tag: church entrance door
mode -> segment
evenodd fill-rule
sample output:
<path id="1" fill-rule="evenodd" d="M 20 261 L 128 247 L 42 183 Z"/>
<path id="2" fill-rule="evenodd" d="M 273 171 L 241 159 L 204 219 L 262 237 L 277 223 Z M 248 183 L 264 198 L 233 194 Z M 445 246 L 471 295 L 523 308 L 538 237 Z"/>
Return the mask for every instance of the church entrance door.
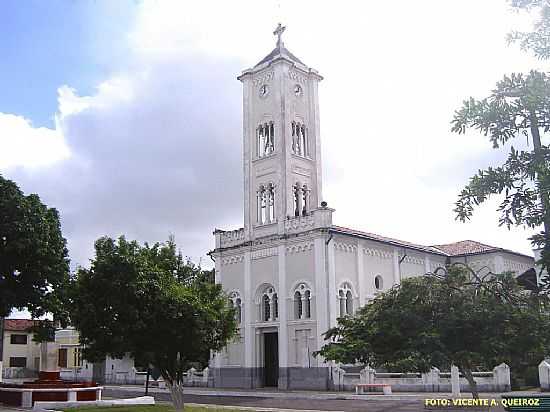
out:
<path id="1" fill-rule="evenodd" d="M 264 333 L 264 386 L 269 387 L 278 387 L 278 374 L 279 370 L 278 357 L 278 332 L 273 332 L 271 333 Z"/>

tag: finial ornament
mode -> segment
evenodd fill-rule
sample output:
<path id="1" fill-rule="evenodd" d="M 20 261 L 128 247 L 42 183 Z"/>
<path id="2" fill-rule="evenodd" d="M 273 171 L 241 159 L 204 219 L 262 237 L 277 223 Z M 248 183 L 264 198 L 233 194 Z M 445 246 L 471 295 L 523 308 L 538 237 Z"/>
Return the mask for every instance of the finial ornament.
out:
<path id="1" fill-rule="evenodd" d="M 281 48 L 283 44 L 281 40 L 281 37 L 283 33 L 286 29 L 286 26 L 282 26 L 281 23 L 278 23 L 278 25 L 274 31 L 273 34 L 277 36 L 277 47 Z"/>

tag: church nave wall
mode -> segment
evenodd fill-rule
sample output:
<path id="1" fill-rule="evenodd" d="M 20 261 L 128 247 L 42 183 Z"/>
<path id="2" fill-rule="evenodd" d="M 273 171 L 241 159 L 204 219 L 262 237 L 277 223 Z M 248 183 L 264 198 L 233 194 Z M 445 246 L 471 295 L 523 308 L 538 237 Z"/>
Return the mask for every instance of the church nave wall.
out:
<path id="1" fill-rule="evenodd" d="M 401 250 L 399 253 L 399 259 L 402 260 L 400 265 L 400 269 L 401 279 L 418 276 L 422 275 L 426 273 L 426 269 L 425 260 L 426 258 L 425 253 L 421 253 L 410 250 Z"/>
<path id="2" fill-rule="evenodd" d="M 317 351 L 317 329 L 314 321 L 296 323 L 292 322 L 288 324 L 288 367 L 304 367 L 306 368 L 318 366 L 318 359 L 313 356 L 313 352 Z"/>
<path id="3" fill-rule="evenodd" d="M 242 298 L 244 291 L 244 260 L 242 255 L 237 255 L 235 256 L 225 257 L 221 258 L 221 264 L 219 270 L 219 275 L 224 289 L 227 294 L 233 291 L 238 291 Z"/>
<path id="4" fill-rule="evenodd" d="M 234 338 L 226 347 L 222 353 L 223 362 L 224 366 L 244 366 L 244 330 L 241 328 L 238 334 Z"/>
<path id="5" fill-rule="evenodd" d="M 289 297 L 293 297 L 294 289 L 299 282 L 306 282 L 311 289 L 313 294 L 315 294 L 314 287 L 315 283 L 314 270 L 314 260 L 313 241 L 286 245 L 286 267 L 285 269 L 287 290 L 285 291 L 285 295 Z"/>
<path id="6" fill-rule="evenodd" d="M 394 283 L 394 271 L 393 248 L 373 242 L 364 242 L 362 250 L 363 268 L 363 280 L 365 287 L 366 299 L 373 298 L 376 293 L 390 289 Z M 374 282 L 377 276 L 379 277 L 379 282 Z M 379 289 L 375 288 L 378 283 Z"/>

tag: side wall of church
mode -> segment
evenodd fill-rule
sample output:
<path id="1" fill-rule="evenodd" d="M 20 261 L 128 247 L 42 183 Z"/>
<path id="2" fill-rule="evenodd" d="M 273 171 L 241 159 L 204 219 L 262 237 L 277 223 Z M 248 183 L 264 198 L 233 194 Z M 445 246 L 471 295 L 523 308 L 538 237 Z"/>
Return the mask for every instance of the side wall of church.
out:
<path id="1" fill-rule="evenodd" d="M 366 300 L 371 299 L 375 296 L 375 293 L 390 289 L 394 283 L 394 269 L 393 257 L 394 251 L 392 247 L 378 242 L 362 240 L 363 251 L 362 255 L 363 263 L 363 268 L 365 283 Z M 381 282 L 379 281 L 380 289 L 376 289 L 375 279 L 378 275 Z"/>
<path id="2" fill-rule="evenodd" d="M 221 258 L 220 273 L 224 290 L 228 294 L 234 292 L 238 293 L 241 299 L 243 299 L 244 293 L 244 256 L 241 254 Z M 233 367 L 244 365 L 244 329 L 240 328 L 238 333 L 235 337 L 221 353 L 222 361 L 224 365 Z"/>

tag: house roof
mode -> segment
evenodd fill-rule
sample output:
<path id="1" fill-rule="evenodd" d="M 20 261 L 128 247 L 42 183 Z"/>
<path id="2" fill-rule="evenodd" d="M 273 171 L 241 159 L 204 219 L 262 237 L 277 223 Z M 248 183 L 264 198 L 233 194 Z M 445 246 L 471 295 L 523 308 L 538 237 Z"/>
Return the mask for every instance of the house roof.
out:
<path id="1" fill-rule="evenodd" d="M 30 328 L 35 325 L 35 321 L 34 320 L 24 319 L 4 319 L 4 330 L 9 331 L 26 331 Z"/>

